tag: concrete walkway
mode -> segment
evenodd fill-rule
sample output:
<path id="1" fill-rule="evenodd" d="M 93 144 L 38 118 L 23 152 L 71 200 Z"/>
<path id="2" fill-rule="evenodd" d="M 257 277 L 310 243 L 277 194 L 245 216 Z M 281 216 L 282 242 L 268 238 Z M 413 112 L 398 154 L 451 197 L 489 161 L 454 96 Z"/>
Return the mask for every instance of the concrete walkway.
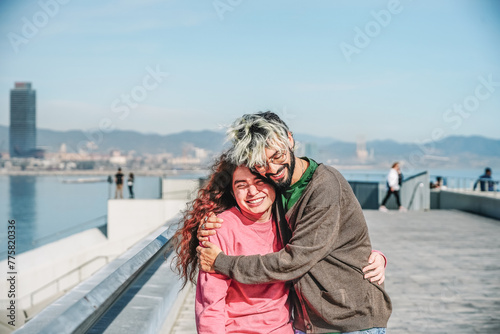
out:
<path id="1" fill-rule="evenodd" d="M 387 329 L 392 333 L 500 333 L 500 221 L 458 211 L 435 210 L 430 212 L 384 213 L 376 211 L 364 211 L 368 222 L 373 248 L 383 250 L 389 260 L 386 287 L 393 301 L 393 313 Z"/>
<path id="2" fill-rule="evenodd" d="M 500 221 L 495 220 L 457 211 L 434 210 L 429 212 L 413 212 L 403 213 L 395 212 L 383 213 L 376 211 L 365 211 L 373 247 L 383 251 L 389 259 L 387 273 L 386 288 L 393 300 L 393 313 L 388 326 L 388 333 L 468 333 L 500 333 Z M 194 292 L 187 296 L 185 304 L 172 333 L 179 334 L 197 333 L 194 324 Z"/>
<path id="3" fill-rule="evenodd" d="M 160 333 L 163 334 L 196 334 L 195 311 L 195 286 L 189 284 L 184 288 L 188 290 L 187 295 L 181 308 L 178 315 L 174 325 L 169 333 Z"/>

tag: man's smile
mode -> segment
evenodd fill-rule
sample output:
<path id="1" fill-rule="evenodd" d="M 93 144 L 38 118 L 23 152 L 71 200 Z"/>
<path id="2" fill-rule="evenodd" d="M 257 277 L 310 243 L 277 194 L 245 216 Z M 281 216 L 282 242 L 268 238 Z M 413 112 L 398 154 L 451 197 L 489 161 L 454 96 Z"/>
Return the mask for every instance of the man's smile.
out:
<path id="1" fill-rule="evenodd" d="M 284 177 L 285 173 L 285 166 L 283 166 L 278 172 L 274 174 L 270 174 L 269 177 L 274 180 L 277 181 L 281 180 Z"/>

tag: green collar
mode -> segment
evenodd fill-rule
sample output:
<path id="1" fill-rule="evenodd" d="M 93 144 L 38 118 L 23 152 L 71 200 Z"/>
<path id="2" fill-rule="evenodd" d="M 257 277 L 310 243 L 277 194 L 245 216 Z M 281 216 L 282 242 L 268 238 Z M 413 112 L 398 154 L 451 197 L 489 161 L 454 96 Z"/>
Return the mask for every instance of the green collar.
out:
<path id="1" fill-rule="evenodd" d="M 313 175 L 318 165 L 315 161 L 306 157 L 302 158 L 303 159 L 309 162 L 309 166 L 299 180 L 288 188 L 282 192 L 282 202 L 286 212 L 298 201 L 298 200 L 307 186 Z"/>

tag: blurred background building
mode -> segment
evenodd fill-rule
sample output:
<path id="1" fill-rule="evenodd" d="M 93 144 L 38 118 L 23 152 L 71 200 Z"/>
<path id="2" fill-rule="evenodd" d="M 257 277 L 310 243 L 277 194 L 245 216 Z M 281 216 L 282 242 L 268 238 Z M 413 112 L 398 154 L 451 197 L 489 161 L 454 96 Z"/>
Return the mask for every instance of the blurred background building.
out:
<path id="1" fill-rule="evenodd" d="M 20 157 L 34 157 L 38 155 L 36 147 L 36 91 L 31 88 L 31 83 L 27 82 L 16 82 L 14 88 L 10 92 L 10 127 L 9 131 L 10 143 L 9 147 L 11 158 Z"/>

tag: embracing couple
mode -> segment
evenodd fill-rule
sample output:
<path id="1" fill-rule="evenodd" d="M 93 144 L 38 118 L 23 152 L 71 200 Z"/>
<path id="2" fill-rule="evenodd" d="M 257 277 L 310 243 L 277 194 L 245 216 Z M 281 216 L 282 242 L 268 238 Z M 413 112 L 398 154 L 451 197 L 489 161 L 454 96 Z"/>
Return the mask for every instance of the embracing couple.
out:
<path id="1" fill-rule="evenodd" d="M 386 259 L 380 252 L 372 250 L 363 212 L 348 183 L 337 170 L 308 158 L 299 158 L 294 155 L 295 141 L 286 124 L 273 112 L 244 115 L 235 121 L 228 131 L 233 146 L 216 161 L 208 181 L 186 212 L 182 225 L 176 234 L 176 254 L 175 265 L 185 282 L 196 282 L 196 324 L 199 333 L 288 333 L 361 333 L 374 334 L 385 333 L 392 308 L 390 299 L 383 286 Z"/>

